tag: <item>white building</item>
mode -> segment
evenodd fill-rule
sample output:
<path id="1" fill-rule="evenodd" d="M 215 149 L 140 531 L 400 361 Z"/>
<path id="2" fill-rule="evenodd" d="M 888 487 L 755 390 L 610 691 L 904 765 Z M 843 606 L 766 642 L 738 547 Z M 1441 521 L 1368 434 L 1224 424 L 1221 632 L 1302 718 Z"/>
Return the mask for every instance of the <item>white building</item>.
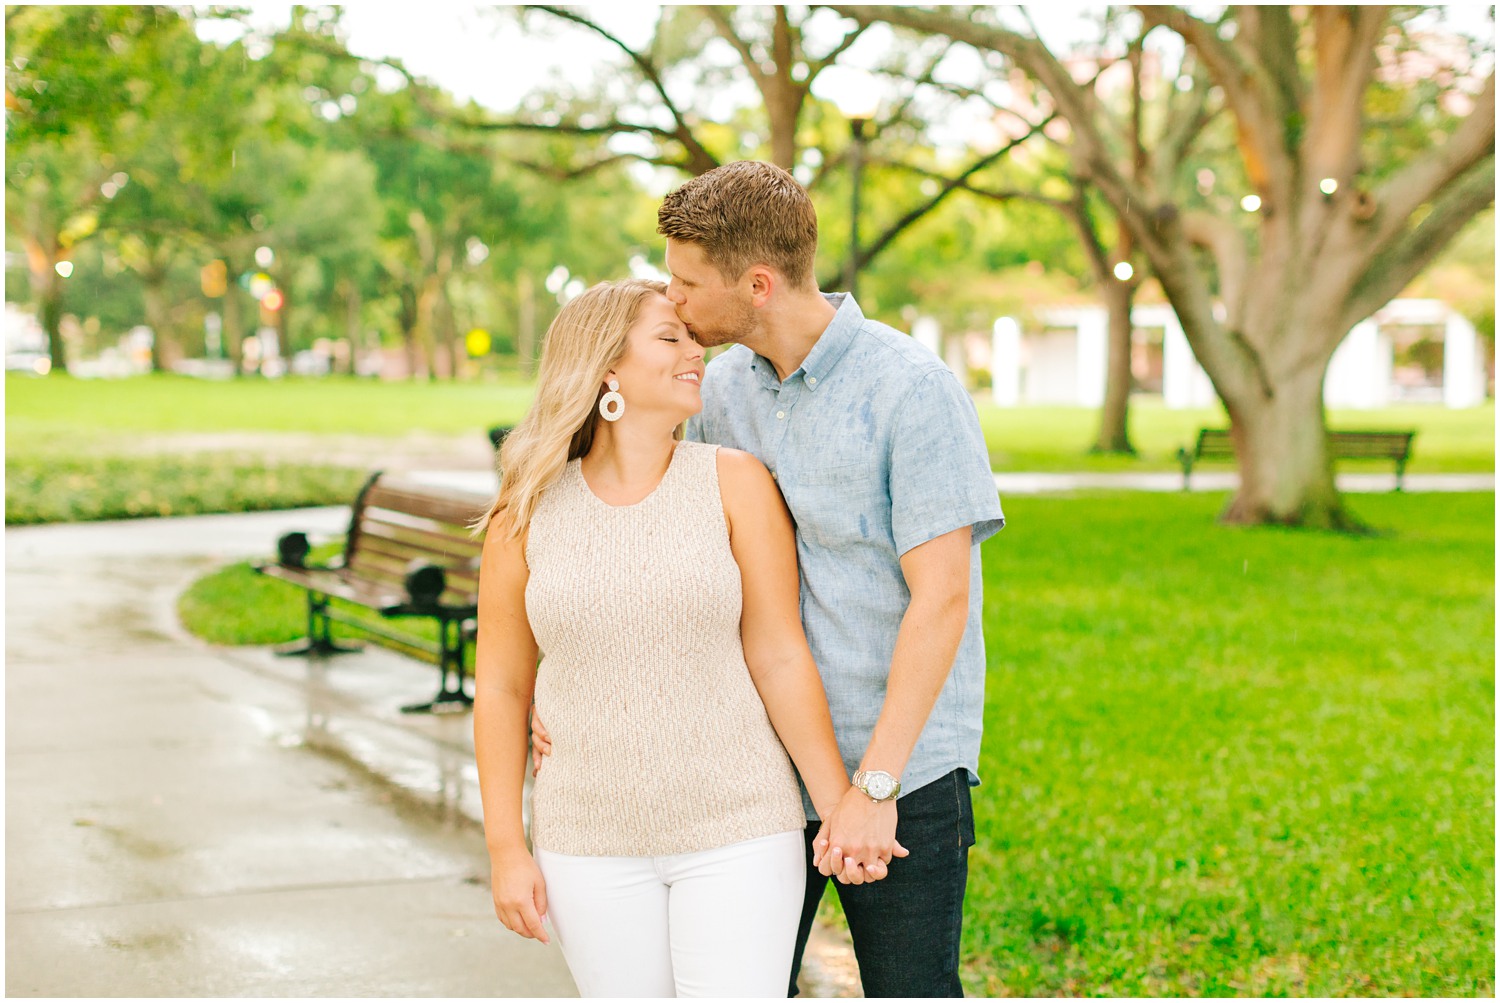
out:
<path id="1" fill-rule="evenodd" d="M 1455 409 L 1480 405 L 1486 399 L 1487 375 L 1483 346 L 1472 324 L 1438 300 L 1396 300 L 1354 328 L 1333 355 L 1325 380 L 1325 403 L 1335 408 L 1377 408 L 1401 401 L 1433 401 Z M 1040 330 L 1024 331 L 1013 318 L 999 318 L 993 326 L 991 367 L 995 403 L 1004 406 L 1043 404 L 1099 407 L 1104 398 L 1108 352 L 1108 315 L 1104 307 L 1071 307 L 1042 311 Z M 1160 393 L 1169 408 L 1211 407 L 1217 398 L 1210 381 L 1195 359 L 1175 313 L 1168 305 L 1137 306 L 1133 312 L 1132 368 L 1138 389 Z"/>

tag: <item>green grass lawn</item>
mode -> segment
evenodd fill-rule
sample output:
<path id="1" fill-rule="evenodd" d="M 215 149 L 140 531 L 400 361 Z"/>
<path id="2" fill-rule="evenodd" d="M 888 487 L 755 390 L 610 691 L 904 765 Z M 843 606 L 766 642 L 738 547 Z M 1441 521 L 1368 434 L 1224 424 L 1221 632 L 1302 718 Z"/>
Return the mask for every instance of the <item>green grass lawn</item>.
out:
<path id="1" fill-rule="evenodd" d="M 1171 410 L 1157 397 L 1140 397 L 1132 401 L 1129 429 L 1138 456 L 1093 456 L 1085 453 L 1098 431 L 1099 416 L 1093 408 L 1041 407 L 1002 408 L 982 402 L 977 405 L 982 426 L 996 471 L 1120 471 L 1181 470 L 1175 454 L 1179 447 L 1192 445 L 1201 427 L 1227 428 L 1229 423 L 1222 408 Z M 1495 417 L 1493 401 L 1480 408 L 1459 410 L 1409 405 L 1370 411 L 1330 411 L 1328 418 L 1331 429 L 1416 430 L 1408 473 L 1494 471 Z M 1388 472 L 1394 469 L 1391 461 L 1338 461 L 1339 470 Z M 1203 469 L 1232 469 L 1232 463 L 1207 464 Z"/>
<path id="2" fill-rule="evenodd" d="M 131 435 L 226 431 L 304 432 L 398 437 L 413 431 L 478 436 L 491 424 L 515 424 L 531 402 L 531 385 L 514 380 L 484 383 L 384 383 L 346 378 L 214 382 L 162 375 L 115 381 L 83 381 L 62 377 L 35 378 L 11 375 L 6 378 L 7 451 L 28 450 L 31 443 L 79 449 Z M 1225 424 L 1221 409 L 1168 410 L 1159 398 L 1141 397 L 1132 404 L 1131 435 L 1141 455 L 1138 459 L 1086 455 L 1099 421 L 1095 409 L 1058 407 L 1000 408 L 981 402 L 979 416 L 998 470 L 1045 470 L 1176 469 L 1175 449 L 1192 442 L 1198 428 Z M 1479 408 L 1454 411 L 1439 407 L 1406 406 L 1366 412 L 1336 411 L 1329 414 L 1332 428 L 1417 429 L 1411 471 L 1494 470 L 1495 413 L 1493 401 Z"/>
<path id="3" fill-rule="evenodd" d="M 119 380 L 79 380 L 66 377 L 35 378 L 8 374 L 6 382 L 7 449 L 31 437 L 62 433 L 87 439 L 103 434 L 238 431 L 298 432 L 400 436 L 412 431 L 482 435 L 490 425 L 515 423 L 532 400 L 531 385 L 518 382 L 383 382 L 345 377 L 211 381 L 162 374 Z"/>
<path id="4" fill-rule="evenodd" d="M 7 451 L 5 484 L 6 524 L 11 525 L 266 510 L 349 503 L 367 477 L 364 472 L 346 467 L 268 462 L 222 454 L 124 457 L 84 453 L 53 455 Z"/>
<path id="5" fill-rule="evenodd" d="M 82 381 L 63 376 L 40 379 L 11 374 L 6 379 L 6 520 L 8 524 L 276 508 L 348 502 L 365 472 L 257 453 L 255 444 L 212 452 L 212 433 L 251 433 L 362 437 L 396 443 L 413 433 L 481 439 L 488 426 L 517 423 L 530 403 L 532 388 L 516 379 L 467 383 L 385 383 L 347 378 L 212 382 L 164 374 L 117 381 Z M 1132 430 L 1138 457 L 1087 455 L 1098 419 L 1093 409 L 1052 407 L 998 408 L 981 402 L 978 409 L 995 469 L 1003 471 L 1176 471 L 1175 449 L 1194 440 L 1197 428 L 1225 424 L 1219 410 L 1171 411 L 1159 399 L 1141 398 L 1133 406 Z M 1371 412 L 1333 412 L 1329 420 L 1335 428 L 1417 428 L 1411 472 L 1494 471 L 1494 405 L 1479 408 L 1454 412 L 1440 407 L 1403 407 Z M 1390 471 L 1389 461 L 1343 461 L 1339 469 Z"/>
<path id="6" fill-rule="evenodd" d="M 275 645 L 297 640 L 307 635 L 307 603 L 305 591 L 290 584 L 255 572 L 250 562 L 236 562 L 197 580 L 178 598 L 178 615 L 188 630 L 210 643 L 228 645 Z M 387 630 L 397 630 L 434 643 L 438 641 L 437 627 L 430 619 L 419 617 L 385 619 L 363 607 L 335 599 L 331 605 Z M 307 558 L 312 565 L 325 565 L 343 553 L 342 541 L 315 546 Z M 376 642 L 367 634 L 337 620 L 330 624 L 330 632 L 335 639 L 355 639 Z M 466 668 L 473 671 L 473 645 L 466 649 Z M 268 546 L 267 560 L 273 559 L 272 547 Z"/>
<path id="7" fill-rule="evenodd" d="M 985 749 L 976 804 L 980 841 L 972 859 L 965 951 L 969 989 L 980 994 L 1269 995 L 1474 995 L 1494 992 L 1494 496 L 1359 496 L 1357 514 L 1390 532 L 1373 538 L 1214 526 L 1223 496 L 1017 497 L 1006 503 L 1010 526 L 985 547 L 988 684 Z"/>
<path id="8" fill-rule="evenodd" d="M 962 970 L 972 995 L 1488 995 L 1494 992 L 1494 498 L 1491 494 L 1358 496 L 1350 501 L 1357 515 L 1386 532 L 1369 537 L 1217 526 L 1223 495 L 1100 494 L 1072 497 L 1019 497 L 1006 500 L 1009 527 L 984 546 L 989 673 L 981 786 L 974 791 L 979 842 L 972 857 Z M 300 636 L 305 611 L 298 591 L 239 566 L 200 582 L 181 602 L 185 623 L 218 643 L 268 643 Z"/>

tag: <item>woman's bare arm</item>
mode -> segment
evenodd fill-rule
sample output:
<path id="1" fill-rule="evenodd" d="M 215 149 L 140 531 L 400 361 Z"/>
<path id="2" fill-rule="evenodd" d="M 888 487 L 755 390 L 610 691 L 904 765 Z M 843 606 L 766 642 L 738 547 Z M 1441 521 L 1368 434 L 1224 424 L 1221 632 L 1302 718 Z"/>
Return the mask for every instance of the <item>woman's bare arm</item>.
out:
<path id="1" fill-rule="evenodd" d="M 747 665 L 772 724 L 796 766 L 821 817 L 826 817 L 850 787 L 847 772 L 838 751 L 824 690 L 805 637 L 799 611 L 799 585 L 793 524 L 781 495 L 765 467 L 751 454 L 721 447 L 718 456 L 721 494 L 729 527 L 731 548 L 741 572 L 743 599 L 741 631 Z"/>
<path id="2" fill-rule="evenodd" d="M 525 610 L 525 590 L 529 574 L 524 557 L 524 537 L 509 535 L 501 514 L 492 521 L 484 544 L 481 567 L 475 671 L 474 742 L 483 811 L 485 836 L 491 859 L 492 894 L 497 915 L 507 928 L 523 936 L 549 941 L 541 920 L 547 911 L 544 881 L 526 845 L 521 808 L 527 741 L 527 719 L 533 696 L 538 650 Z"/>

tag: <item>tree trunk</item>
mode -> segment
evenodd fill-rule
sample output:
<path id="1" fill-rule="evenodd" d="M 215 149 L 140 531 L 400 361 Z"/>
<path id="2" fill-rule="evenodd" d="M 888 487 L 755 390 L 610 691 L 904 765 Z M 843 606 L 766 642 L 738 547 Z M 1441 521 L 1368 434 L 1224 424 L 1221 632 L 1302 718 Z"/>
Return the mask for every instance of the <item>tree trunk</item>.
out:
<path id="1" fill-rule="evenodd" d="M 243 299 L 237 282 L 238 274 L 231 267 L 223 299 L 223 323 L 224 347 L 227 358 L 232 364 L 233 376 L 238 377 L 243 376 L 243 352 L 244 330 Z"/>
<path id="2" fill-rule="evenodd" d="M 1323 404 L 1323 382 L 1328 360 L 1306 365 L 1278 382 L 1275 394 L 1250 407 L 1227 402 L 1241 481 L 1240 486 L 1221 517 L 1223 522 L 1241 524 L 1276 524 L 1345 531 L 1362 531 L 1365 527 L 1345 510 L 1335 484 Z"/>
<path id="3" fill-rule="evenodd" d="M 421 360 L 417 328 L 418 322 L 417 291 L 410 282 L 401 285 L 399 319 L 402 338 L 406 353 L 408 371 L 406 375 L 408 380 L 416 380 Z"/>
<path id="4" fill-rule="evenodd" d="M 772 164 L 790 172 L 795 167 L 797 155 L 797 128 L 803 104 L 804 90 L 789 80 L 776 77 L 762 93 L 769 121 Z"/>
<path id="5" fill-rule="evenodd" d="M 1132 386 L 1131 358 L 1133 325 L 1131 316 L 1134 291 L 1133 283 L 1119 281 L 1108 274 L 1101 282 L 1101 290 L 1108 311 L 1109 325 L 1106 391 L 1100 414 L 1100 427 L 1091 452 L 1135 455 L 1136 451 L 1130 441 L 1128 430 L 1129 403 Z"/>
<path id="6" fill-rule="evenodd" d="M 352 373 L 356 371 L 355 363 L 364 347 L 362 343 L 361 321 L 362 315 L 362 298 L 358 285 L 352 281 L 345 280 L 344 284 L 345 314 L 345 338 L 348 345 L 348 355 L 346 371 Z"/>
<path id="7" fill-rule="evenodd" d="M 153 333 L 151 349 L 151 365 L 154 372 L 166 372 L 171 360 L 171 354 L 168 349 L 170 323 L 165 275 L 153 272 L 139 272 L 142 283 L 142 292 L 146 323 Z"/>
<path id="8" fill-rule="evenodd" d="M 522 270 L 517 273 L 516 284 L 518 303 L 517 346 L 520 371 L 523 377 L 530 378 L 535 375 L 537 362 L 536 353 L 536 309 L 534 285 L 530 272 Z"/>
<path id="9" fill-rule="evenodd" d="M 417 295 L 416 310 L 415 341 L 419 346 L 425 362 L 424 378 L 435 382 L 439 377 L 437 351 L 438 298 L 440 294 L 439 277 L 431 274 L 422 282 Z"/>
<path id="10" fill-rule="evenodd" d="M 447 378 L 455 382 L 461 380 L 462 353 L 458 342 L 456 328 L 456 319 L 446 284 L 444 280 L 437 294 L 437 301 L 434 308 L 435 318 L 434 330 L 440 352 L 447 364 Z"/>
<path id="11" fill-rule="evenodd" d="M 62 284 L 59 276 L 54 272 L 39 284 L 33 275 L 33 285 L 38 301 L 38 320 L 46 334 L 51 365 L 49 373 L 66 373 L 66 351 L 61 332 L 61 321 L 63 312 Z"/>
<path id="12" fill-rule="evenodd" d="M 451 297 L 445 293 L 444 300 L 445 326 L 453 364 L 454 380 L 469 380 L 472 376 L 472 361 L 469 356 L 466 334 L 461 333 Z"/>
<path id="13" fill-rule="evenodd" d="M 280 350 L 289 374 L 292 353 L 290 314 L 291 314 L 291 299 L 289 290 L 291 270 L 283 252 L 278 252 L 277 259 L 278 272 L 275 281 L 276 287 L 281 295 L 281 303 L 279 309 L 274 312 L 273 318 Z"/>
<path id="14" fill-rule="evenodd" d="M 45 242 L 29 237 L 26 241 L 26 249 L 31 290 L 36 299 L 38 321 L 46 334 L 51 365 L 50 373 L 66 372 L 66 351 L 60 328 L 63 311 L 62 292 L 62 281 L 55 268 L 60 258 L 54 240 Z"/>

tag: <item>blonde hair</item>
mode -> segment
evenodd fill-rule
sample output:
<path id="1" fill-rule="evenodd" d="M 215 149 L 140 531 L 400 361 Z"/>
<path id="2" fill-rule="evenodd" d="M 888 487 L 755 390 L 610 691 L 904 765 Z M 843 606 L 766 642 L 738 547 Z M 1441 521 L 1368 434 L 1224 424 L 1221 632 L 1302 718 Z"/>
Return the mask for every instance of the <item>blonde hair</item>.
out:
<path id="1" fill-rule="evenodd" d="M 540 495 L 560 477 L 568 462 L 589 452 L 600 416 L 597 409 L 606 374 L 626 354 L 627 334 L 649 294 L 666 295 L 666 284 L 657 281 L 631 279 L 597 284 L 567 303 L 553 320 L 545 335 L 536 395 L 525 417 L 505 439 L 497 457 L 502 486 L 488 511 L 473 527 L 482 533 L 496 515 L 504 512 L 509 532 L 518 537 L 525 532 Z"/>

